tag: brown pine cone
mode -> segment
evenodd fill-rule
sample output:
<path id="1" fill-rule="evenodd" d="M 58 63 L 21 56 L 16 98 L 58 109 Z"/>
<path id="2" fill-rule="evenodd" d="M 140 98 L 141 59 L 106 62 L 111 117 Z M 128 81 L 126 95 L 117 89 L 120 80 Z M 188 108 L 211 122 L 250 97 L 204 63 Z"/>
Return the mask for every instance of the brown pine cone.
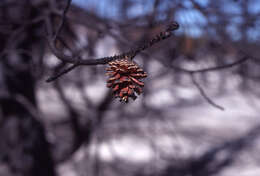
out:
<path id="1" fill-rule="evenodd" d="M 128 102 L 129 97 L 131 97 L 134 101 L 137 97 L 136 92 L 138 95 L 142 93 L 142 88 L 144 85 L 144 83 L 138 80 L 147 77 L 147 74 L 134 62 L 127 59 L 120 59 L 122 60 L 117 60 L 109 62 L 109 67 L 106 69 L 107 71 L 106 75 L 110 76 L 107 82 L 107 87 L 112 88 L 113 92 L 116 95 L 114 96 L 120 98 L 120 101 Z"/>

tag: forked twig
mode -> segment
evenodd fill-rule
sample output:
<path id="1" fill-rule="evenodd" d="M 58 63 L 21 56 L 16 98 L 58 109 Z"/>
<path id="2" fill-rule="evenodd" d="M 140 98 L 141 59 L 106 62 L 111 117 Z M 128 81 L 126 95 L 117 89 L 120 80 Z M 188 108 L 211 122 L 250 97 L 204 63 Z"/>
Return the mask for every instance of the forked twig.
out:
<path id="1" fill-rule="evenodd" d="M 53 41 L 56 41 L 57 38 L 59 34 L 60 34 L 65 22 L 66 16 L 67 13 L 70 7 L 71 3 L 72 0 L 68 0 L 62 15 L 62 19 L 60 24 L 53 38 Z"/>

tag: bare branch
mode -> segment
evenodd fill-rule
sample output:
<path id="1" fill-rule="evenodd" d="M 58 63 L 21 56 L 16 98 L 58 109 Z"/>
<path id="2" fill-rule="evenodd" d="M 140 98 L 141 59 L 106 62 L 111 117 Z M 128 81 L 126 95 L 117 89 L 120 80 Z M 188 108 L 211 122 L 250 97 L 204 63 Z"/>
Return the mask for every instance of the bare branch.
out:
<path id="1" fill-rule="evenodd" d="M 65 22 L 66 16 L 67 13 L 71 4 L 71 1 L 73 0 L 67 0 L 67 3 L 62 15 L 62 19 L 60 24 L 55 35 L 54 36 L 53 41 L 56 41 L 57 38 L 59 34 L 60 34 Z"/>
<path id="2" fill-rule="evenodd" d="M 197 88 L 202 96 L 208 103 L 214 107 L 223 111 L 224 111 L 224 108 L 222 106 L 218 105 L 212 100 L 209 98 L 203 89 L 200 85 L 196 80 L 195 75 L 191 73 L 190 75 L 193 83 Z"/>
<path id="3" fill-rule="evenodd" d="M 184 68 L 173 66 L 172 67 L 172 68 L 182 72 L 185 72 L 191 74 L 201 73 L 210 72 L 217 71 L 229 68 L 240 65 L 241 64 L 245 62 L 251 58 L 248 56 L 244 56 L 243 58 L 232 63 L 219 66 L 207 68 L 195 70 L 189 70 Z"/>
<path id="4" fill-rule="evenodd" d="M 55 42 L 52 38 L 48 37 L 47 39 L 49 44 L 49 46 L 55 56 L 62 61 L 67 63 L 71 63 L 77 65 L 97 65 L 106 64 L 111 61 L 114 60 L 126 58 L 132 59 L 139 53 L 143 51 L 148 48 L 152 47 L 155 44 L 172 36 L 171 32 L 178 29 L 179 27 L 178 23 L 174 22 L 173 22 L 167 26 L 166 30 L 162 32 L 157 35 L 151 40 L 145 44 L 127 52 L 118 55 L 106 57 L 93 59 L 84 59 L 79 56 L 69 56 L 58 50 L 55 46 Z M 72 67 L 68 70 L 57 75 L 51 77 L 47 79 L 47 83 L 53 81 L 61 76 L 66 73 L 67 73 L 77 67 L 75 66 L 74 68 Z M 47 18 L 47 24 L 45 25 L 48 25 L 49 21 Z"/>
<path id="5" fill-rule="evenodd" d="M 45 81 L 47 82 L 51 82 L 57 79 L 63 75 L 69 72 L 78 66 L 80 65 L 76 64 L 73 64 L 73 65 L 65 69 L 59 73 L 50 77 Z"/>

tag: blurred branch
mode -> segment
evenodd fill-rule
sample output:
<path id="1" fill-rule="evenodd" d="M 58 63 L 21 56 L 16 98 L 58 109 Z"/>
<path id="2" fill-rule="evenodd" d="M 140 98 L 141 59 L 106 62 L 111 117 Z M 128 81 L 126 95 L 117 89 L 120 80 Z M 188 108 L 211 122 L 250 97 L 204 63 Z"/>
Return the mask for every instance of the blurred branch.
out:
<path id="1" fill-rule="evenodd" d="M 219 66 L 207 68 L 195 70 L 189 70 L 184 68 L 173 66 L 172 67 L 172 68 L 177 70 L 183 72 L 190 74 L 203 73 L 217 71 L 230 68 L 236 66 L 237 66 L 245 62 L 250 59 L 250 56 L 244 56 L 243 58 L 232 63 Z"/>
<path id="2" fill-rule="evenodd" d="M 247 133 L 242 136 L 231 139 L 226 140 L 221 143 L 211 147 L 204 152 L 199 156 L 192 158 L 188 158 L 188 160 L 178 160 L 178 162 L 175 162 L 171 159 L 166 158 L 169 164 L 160 175 L 162 176 L 177 175 L 183 176 L 190 175 L 198 176 L 207 175 L 207 176 L 218 175 L 226 169 L 230 168 L 231 165 L 237 165 L 234 163 L 240 160 L 240 155 L 248 150 L 252 150 L 252 146 L 257 139 L 259 139 L 259 135 L 260 129 L 259 124 L 250 129 Z M 179 166 L 179 162 L 186 163 Z"/>
<path id="3" fill-rule="evenodd" d="M 197 88 L 202 96 L 208 103 L 214 107 L 223 111 L 224 109 L 222 106 L 218 105 L 212 100 L 209 98 L 203 89 L 200 85 L 196 80 L 195 75 L 191 73 L 190 75 L 193 83 Z"/>
<path id="4" fill-rule="evenodd" d="M 54 75 L 50 77 L 45 81 L 47 82 L 51 82 L 57 79 L 63 75 L 71 71 L 78 66 L 80 65 L 78 64 L 73 64 L 73 65 L 69 67 Z"/>
<path id="5" fill-rule="evenodd" d="M 67 0 L 67 3 L 62 15 L 62 19 L 60 24 L 55 35 L 54 36 L 53 41 L 56 41 L 57 38 L 59 34 L 60 34 L 65 22 L 66 16 L 67 13 L 70 7 L 71 3 L 72 0 Z"/>
<path id="6" fill-rule="evenodd" d="M 69 121 L 71 125 L 74 136 L 73 142 L 71 145 L 70 149 L 62 155 L 62 157 L 57 160 L 58 163 L 63 162 L 67 160 L 84 144 L 89 144 L 93 136 L 93 133 L 98 130 L 102 123 L 105 116 L 105 115 L 106 110 L 110 107 L 113 97 L 111 93 L 107 91 L 107 93 L 102 101 L 95 108 L 96 113 L 94 117 L 90 117 L 85 124 L 81 124 L 79 119 L 81 116 L 79 112 L 74 108 L 69 99 L 65 94 L 64 90 L 61 86 L 59 81 L 54 82 L 54 86 L 59 95 L 59 96 L 64 104 L 68 110 L 69 114 Z"/>
<path id="7" fill-rule="evenodd" d="M 77 111 L 72 105 L 70 101 L 66 96 L 64 91 L 61 86 L 59 82 L 55 82 L 54 86 L 60 98 L 66 107 L 69 113 L 69 119 L 71 126 L 72 130 L 74 134 L 73 144 L 71 146 L 70 150 L 63 155 L 63 157 L 58 159 L 58 162 L 61 162 L 67 160 L 73 154 L 77 151 L 79 147 L 83 144 L 86 138 L 85 137 L 85 136 L 89 135 L 85 133 L 79 121 L 80 114 Z"/>

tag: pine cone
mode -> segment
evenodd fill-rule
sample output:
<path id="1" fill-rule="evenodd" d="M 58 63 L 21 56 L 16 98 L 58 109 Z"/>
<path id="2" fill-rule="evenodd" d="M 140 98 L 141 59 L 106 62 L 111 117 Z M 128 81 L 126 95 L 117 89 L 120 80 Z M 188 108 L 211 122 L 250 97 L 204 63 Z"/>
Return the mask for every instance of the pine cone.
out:
<path id="1" fill-rule="evenodd" d="M 112 88 L 113 92 L 115 95 L 115 97 L 120 98 L 120 101 L 128 102 L 129 97 L 131 97 L 134 101 L 137 97 L 136 92 L 138 95 L 142 93 L 142 88 L 145 84 L 143 82 L 139 81 L 139 79 L 147 77 L 147 74 L 134 62 L 127 59 L 120 59 L 122 60 L 117 60 L 109 62 L 109 67 L 105 70 L 107 70 L 106 76 L 107 75 L 110 77 L 107 82 L 107 87 Z"/>

